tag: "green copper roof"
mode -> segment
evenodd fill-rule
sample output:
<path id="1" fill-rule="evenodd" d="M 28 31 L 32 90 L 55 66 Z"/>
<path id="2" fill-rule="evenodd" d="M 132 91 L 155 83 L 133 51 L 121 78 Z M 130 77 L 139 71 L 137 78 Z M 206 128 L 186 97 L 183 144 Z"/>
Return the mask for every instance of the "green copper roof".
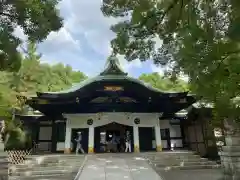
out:
<path id="1" fill-rule="evenodd" d="M 170 92 L 165 92 L 158 90 L 160 89 L 155 88 L 148 84 L 143 82 L 143 81 L 127 76 L 121 75 L 112 75 L 102 76 L 100 75 L 95 77 L 87 79 L 79 83 L 74 85 L 74 86 L 69 89 L 61 91 L 55 92 L 48 92 L 46 93 L 53 94 L 63 94 L 72 92 L 76 91 L 81 88 L 94 82 L 97 82 L 107 80 L 127 80 L 132 82 L 137 83 L 148 88 L 150 90 L 157 92 L 169 93 Z M 175 93 L 174 91 L 173 93 Z"/>
<path id="2" fill-rule="evenodd" d="M 77 91 L 78 90 L 85 86 L 90 84 L 94 82 L 98 82 L 106 80 L 125 80 L 142 85 L 149 89 L 149 90 L 161 93 L 171 93 L 175 94 L 177 92 L 170 92 L 162 91 L 158 89 L 153 87 L 149 84 L 142 81 L 138 79 L 127 76 L 128 74 L 124 72 L 120 64 L 119 60 L 115 57 L 109 57 L 107 60 L 104 70 L 97 76 L 92 78 L 89 78 L 81 82 L 76 84 L 76 83 L 69 89 L 56 92 L 45 92 L 42 94 L 65 94 Z"/>

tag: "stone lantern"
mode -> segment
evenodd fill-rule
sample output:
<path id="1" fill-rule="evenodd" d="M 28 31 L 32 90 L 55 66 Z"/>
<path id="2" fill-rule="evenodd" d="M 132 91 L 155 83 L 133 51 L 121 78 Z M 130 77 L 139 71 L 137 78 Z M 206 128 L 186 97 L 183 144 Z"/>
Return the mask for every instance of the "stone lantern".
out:
<path id="1" fill-rule="evenodd" d="M 225 139 L 226 145 L 222 147 L 222 151 L 219 152 L 219 154 L 221 158 L 221 163 L 224 169 L 224 180 L 239 180 L 240 178 L 240 129 L 238 128 L 239 126 L 236 122 L 229 120 L 225 120 L 224 123 L 225 129 L 226 127 L 225 135 Z"/>

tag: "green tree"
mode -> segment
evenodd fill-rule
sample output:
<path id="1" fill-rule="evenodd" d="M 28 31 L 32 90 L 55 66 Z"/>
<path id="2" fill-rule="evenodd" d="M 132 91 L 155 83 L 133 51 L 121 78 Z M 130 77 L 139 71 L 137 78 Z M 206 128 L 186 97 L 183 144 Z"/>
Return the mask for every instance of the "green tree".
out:
<path id="1" fill-rule="evenodd" d="M 170 80 L 170 79 L 163 76 L 161 76 L 157 73 L 154 73 L 150 74 L 143 74 L 138 78 L 141 80 L 145 82 L 146 83 L 148 83 L 152 86 L 160 90 L 167 91 L 181 92 L 188 91 L 188 83 L 184 81 L 179 79 L 175 81 L 174 82 Z"/>
<path id="2" fill-rule="evenodd" d="M 65 66 L 60 63 L 52 66 L 48 64 L 41 64 L 40 60 L 41 56 L 37 53 L 36 48 L 36 44 L 32 42 L 29 42 L 25 55 L 21 56 L 22 60 L 22 65 L 17 72 L 8 72 L 4 71 L 0 72 L 0 116 L 3 117 L 6 123 L 5 140 L 5 147 L 10 149 L 15 148 L 26 148 L 26 145 L 29 141 L 26 139 L 29 137 L 24 131 L 20 123 L 12 117 L 12 113 L 11 110 L 14 109 L 19 113 L 25 113 L 25 99 L 21 97 L 24 96 L 34 95 L 38 92 L 47 91 L 57 91 L 69 88 L 71 87 L 73 83 L 80 82 L 87 77 L 81 72 L 77 71 L 73 71 L 70 66 Z"/>
<path id="3" fill-rule="evenodd" d="M 25 96 L 31 96 L 36 94 L 36 92 L 58 91 L 70 88 L 73 84 L 81 81 L 87 78 L 83 73 L 78 71 L 74 71 L 69 65 L 65 66 L 60 63 L 55 65 L 43 64 L 40 62 L 41 55 L 37 53 L 36 43 L 29 42 L 24 56 L 21 56 L 22 60 L 22 65 L 17 72 L 0 72 L 0 103 L 4 112 L 6 112 L 11 108 L 16 108 L 21 110 L 24 105 L 24 99 L 16 98 L 22 95 Z"/>
<path id="4" fill-rule="evenodd" d="M 240 62 L 239 58 L 240 52 L 240 48 L 239 44 L 240 38 L 239 30 L 240 20 L 240 0 L 234 0 L 227 1 L 221 0 L 200 1 L 184 0 L 160 0 L 162 1 L 151 0 L 147 1 L 143 0 L 103 0 L 102 10 L 105 16 L 121 17 L 126 20 L 112 26 L 112 31 L 116 33 L 116 38 L 112 40 L 113 54 L 124 54 L 126 59 L 130 61 L 136 59 L 144 60 L 151 59 L 157 64 L 168 67 L 170 75 L 176 76 L 181 72 L 188 76 L 192 91 L 209 102 L 214 102 L 216 119 L 221 120 L 226 118 L 232 121 L 239 121 L 240 113 L 239 106 L 232 100 L 240 95 Z M 159 48 L 156 45 L 156 40 L 160 40 L 162 44 Z"/>
<path id="5" fill-rule="evenodd" d="M 4 0 L 0 2 L 0 27 L 0 70 L 9 70 L 11 71 L 20 69 L 21 64 L 21 56 L 17 50 L 17 47 L 21 44 L 21 40 L 13 34 L 14 30 L 17 26 L 21 27 L 29 39 L 37 42 L 41 41 L 46 38 L 51 31 L 55 31 L 59 30 L 62 26 L 62 20 L 59 16 L 59 13 L 55 6 L 58 4 L 59 0 L 50 0 L 46 1 L 36 0 L 19 0 L 15 1 L 11 0 Z"/>
<path id="6" fill-rule="evenodd" d="M 65 66 L 60 63 L 53 65 L 52 66 L 46 63 L 42 64 L 40 60 L 41 56 L 37 51 L 36 44 L 32 42 L 29 42 L 25 55 L 22 61 L 22 65 L 18 72 L 8 73 L 8 79 L 6 84 L 15 92 L 17 93 L 33 95 L 38 91 L 42 92 L 45 91 L 58 91 L 66 89 L 72 86 L 73 83 L 79 82 L 86 78 L 84 74 L 78 71 L 73 71 L 70 66 Z"/>
<path id="7" fill-rule="evenodd" d="M 39 55 L 36 51 L 36 44 L 32 42 L 29 42 L 27 46 L 27 50 L 24 58 L 22 56 L 22 65 L 19 70 L 19 71 L 11 73 L 9 73 L 10 77 L 10 79 L 8 83 L 10 87 L 10 88 L 19 93 L 20 92 L 24 92 L 33 93 L 38 85 L 39 78 L 40 68 L 40 61 L 41 55 Z"/>

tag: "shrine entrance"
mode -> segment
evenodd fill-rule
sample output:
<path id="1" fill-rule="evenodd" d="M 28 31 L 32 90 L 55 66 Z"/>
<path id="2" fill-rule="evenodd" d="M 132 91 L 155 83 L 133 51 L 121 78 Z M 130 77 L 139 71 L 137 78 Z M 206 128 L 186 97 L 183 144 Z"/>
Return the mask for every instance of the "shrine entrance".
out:
<path id="1" fill-rule="evenodd" d="M 113 122 L 102 126 L 96 127 L 95 126 L 94 135 L 95 152 L 100 153 L 113 152 L 111 153 L 124 152 L 125 148 L 125 143 L 124 139 L 126 131 L 128 131 L 131 133 L 132 143 L 132 148 L 133 146 L 133 130 L 132 126 L 129 126 Z"/>
<path id="2" fill-rule="evenodd" d="M 127 130 L 130 131 L 131 143 L 131 152 L 148 151 L 154 150 L 160 151 L 167 146 L 165 141 L 177 144 L 177 147 L 182 147 L 182 138 L 180 129 L 180 123 L 173 126 L 170 122 L 170 119 L 174 118 L 174 114 L 183 109 L 187 109 L 191 105 L 196 102 L 195 97 L 188 95 L 188 92 L 162 92 L 138 79 L 129 76 L 121 69 L 118 59 L 112 57 L 107 60 L 104 70 L 98 75 L 94 77 L 75 84 L 72 88 L 57 92 L 37 92 L 35 97 L 30 98 L 26 96 L 26 103 L 35 111 L 39 111 L 45 120 L 41 118 L 33 118 L 33 127 L 40 128 L 41 124 L 41 129 L 36 138 L 42 148 L 52 152 L 57 151 L 68 153 L 75 149 L 76 143 L 74 139 L 78 130 L 83 132 L 82 146 L 87 153 L 101 152 L 123 152 L 125 146 L 124 137 Z M 160 129 L 169 129 L 171 130 L 174 139 L 167 138 L 166 140 L 162 140 Z M 116 135 L 119 140 L 118 147 L 111 141 Z M 63 121 L 61 127 L 59 121 Z M 154 127 L 154 130 L 149 127 Z"/>

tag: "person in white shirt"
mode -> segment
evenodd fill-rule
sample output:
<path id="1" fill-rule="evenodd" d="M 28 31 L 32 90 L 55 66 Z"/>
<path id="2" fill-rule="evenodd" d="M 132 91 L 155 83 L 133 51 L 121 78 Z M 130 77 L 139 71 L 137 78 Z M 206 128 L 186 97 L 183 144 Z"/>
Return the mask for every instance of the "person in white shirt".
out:
<path id="1" fill-rule="evenodd" d="M 131 152 L 131 136 L 129 131 L 127 131 L 126 134 L 125 140 L 125 144 L 126 148 L 125 146 L 125 152 Z"/>
<path id="2" fill-rule="evenodd" d="M 76 154 L 80 153 L 79 152 L 79 149 L 83 155 L 85 153 L 82 147 L 82 134 L 79 130 L 79 132 L 77 132 L 77 138 L 75 140 L 77 144 L 76 147 Z"/>

